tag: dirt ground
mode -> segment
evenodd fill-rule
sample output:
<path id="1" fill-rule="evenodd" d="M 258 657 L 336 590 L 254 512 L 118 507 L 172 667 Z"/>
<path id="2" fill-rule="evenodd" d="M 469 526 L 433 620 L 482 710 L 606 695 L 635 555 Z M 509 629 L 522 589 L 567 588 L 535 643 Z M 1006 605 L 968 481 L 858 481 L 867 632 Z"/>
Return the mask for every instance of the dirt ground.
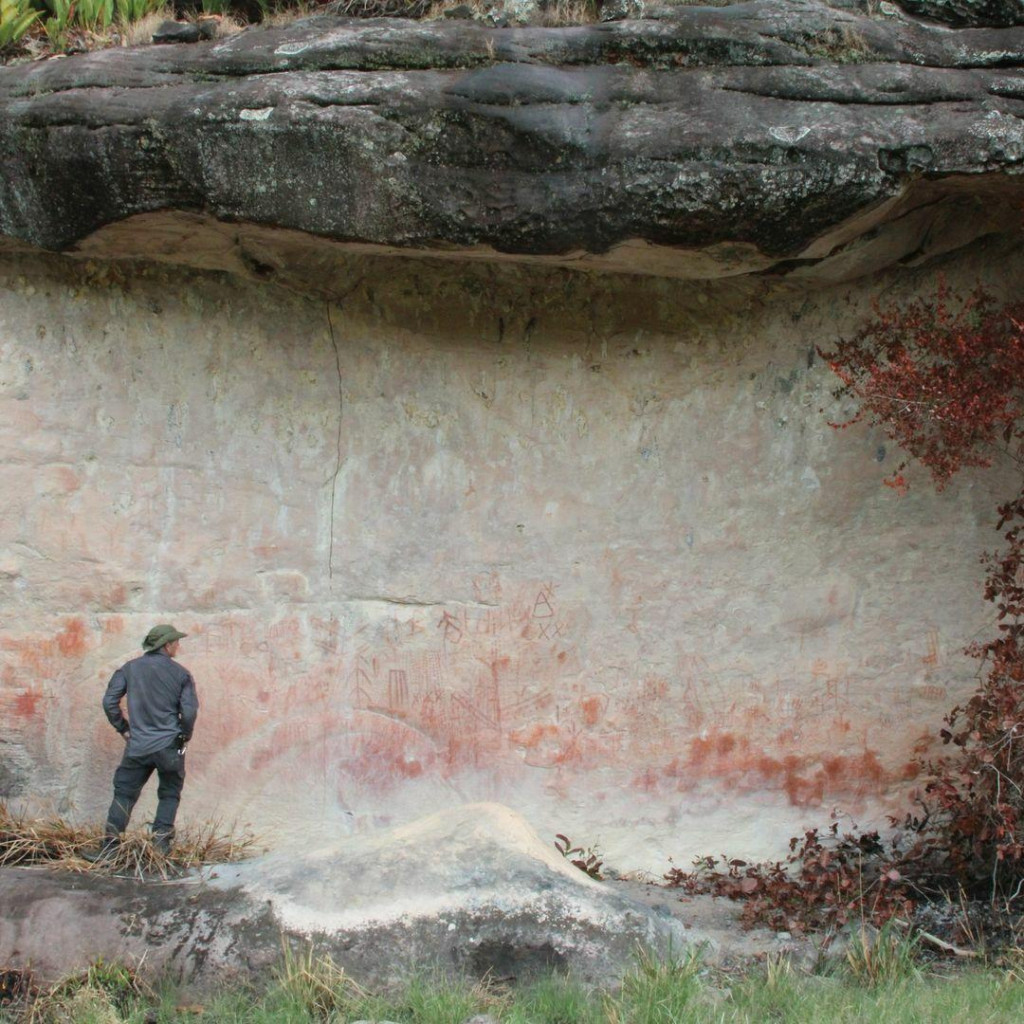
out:
<path id="1" fill-rule="evenodd" d="M 822 936 L 795 936 L 784 932 L 778 933 L 765 928 L 745 929 L 741 922 L 742 904 L 725 898 L 708 895 L 689 895 L 679 890 L 654 883 L 625 879 L 610 879 L 606 882 L 616 891 L 660 913 L 668 914 L 680 921 L 695 943 L 707 943 L 705 954 L 708 961 L 722 967 L 742 965 L 771 956 L 788 955 L 797 963 L 810 966 L 828 952 L 822 950 Z"/>

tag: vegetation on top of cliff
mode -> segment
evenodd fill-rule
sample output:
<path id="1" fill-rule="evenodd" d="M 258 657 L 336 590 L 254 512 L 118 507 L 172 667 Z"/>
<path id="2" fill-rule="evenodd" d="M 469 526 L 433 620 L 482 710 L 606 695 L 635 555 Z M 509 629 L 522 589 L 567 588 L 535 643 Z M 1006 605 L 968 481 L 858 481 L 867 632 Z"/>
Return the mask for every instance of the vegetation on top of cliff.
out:
<path id="1" fill-rule="evenodd" d="M 230 34 L 249 24 L 278 24 L 318 13 L 361 19 L 386 18 L 472 20 L 493 28 L 514 25 L 557 26 L 589 24 L 599 20 L 603 0 L 0 0 L 0 60 L 27 54 L 36 57 L 93 50 L 113 46 L 129 46 L 152 42 L 191 42 Z M 643 15 L 644 0 L 615 0 L 615 19 Z M 703 6 L 723 6 L 738 0 L 706 0 Z M 698 0 L 662 0 L 669 5 L 692 5 Z M 606 19 L 614 1 L 606 0 Z"/>
<path id="2" fill-rule="evenodd" d="M 672 18 L 672 8 L 689 7 L 707 8 L 731 6 L 739 0 L 493 0 L 0 0 L 0 62 L 22 56 L 39 57 L 151 42 L 194 42 L 230 34 L 249 24 L 276 24 L 311 15 L 324 14 L 353 18 L 464 19 L 492 29 L 516 26 L 554 27 L 643 18 Z M 815 26 L 798 17 L 795 25 L 782 29 L 780 38 L 818 61 L 859 62 L 871 58 L 872 48 L 858 28 L 858 20 L 894 18 L 901 23 L 898 8 L 871 0 L 825 0 L 819 5 L 831 20 L 828 27 Z M 962 20 L 964 7 L 988 11 L 981 0 L 959 0 L 958 15 Z M 779 14 L 770 5 L 763 12 L 764 28 L 769 31 Z M 710 36 L 718 37 L 723 26 L 713 26 Z M 990 23 L 1007 26 L 1014 22 L 1003 20 Z"/>
<path id="3" fill-rule="evenodd" d="M 877 0 L 657 0 L 0 0 L 0 63 L 44 58 L 106 48 L 154 43 L 191 43 L 221 38 L 256 24 L 276 28 L 314 15 L 370 20 L 384 18 L 467 24 L 466 32 L 455 28 L 443 36 L 458 50 L 484 30 L 577 26 L 599 22 L 633 22 L 632 28 L 552 43 L 542 59 L 555 63 L 619 63 L 671 69 L 711 63 L 746 65 L 807 65 L 891 63 L 946 67 L 1005 65 L 1019 48 L 1013 37 L 999 44 L 987 38 L 952 46 L 948 31 L 936 25 L 933 12 L 920 19 L 906 16 L 898 5 Z M 1018 18 L 992 10 L 1001 0 L 953 0 L 959 25 L 986 25 L 1006 29 L 1024 22 L 1024 5 Z M 402 30 L 374 34 L 369 47 L 381 67 L 406 67 L 408 57 L 400 55 Z M 516 42 L 487 38 L 492 62 L 524 60 Z M 721 15 L 715 8 L 735 6 L 743 10 Z M 428 59 L 441 59 L 436 48 L 427 46 Z M 525 44 L 533 57 L 541 50 L 535 45 Z"/>
<path id="4" fill-rule="evenodd" d="M 546 25 L 583 24 L 597 20 L 599 0 L 469 0 L 463 3 L 458 0 L 0 0 L 0 59 L 25 54 L 37 57 L 146 43 L 157 42 L 189 42 L 230 34 L 249 24 L 275 24 L 318 13 L 357 18 L 471 18 L 496 27 L 519 22 Z M 177 21 L 176 36 L 168 27 Z"/>

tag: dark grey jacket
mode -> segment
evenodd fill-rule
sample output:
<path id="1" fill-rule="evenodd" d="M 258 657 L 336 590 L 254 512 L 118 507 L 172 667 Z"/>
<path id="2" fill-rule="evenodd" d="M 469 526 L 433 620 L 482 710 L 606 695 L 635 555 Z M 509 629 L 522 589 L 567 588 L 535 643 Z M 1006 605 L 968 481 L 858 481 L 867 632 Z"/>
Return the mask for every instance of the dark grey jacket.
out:
<path id="1" fill-rule="evenodd" d="M 109 721 L 120 734 L 130 729 L 127 752 L 129 756 L 140 757 L 171 746 L 181 737 L 187 742 L 191 737 L 198 711 L 198 702 L 194 681 L 188 671 L 161 649 L 147 653 L 126 663 L 112 675 L 102 701 L 103 709 Z M 122 713 L 121 701 L 127 694 L 127 721 Z"/>

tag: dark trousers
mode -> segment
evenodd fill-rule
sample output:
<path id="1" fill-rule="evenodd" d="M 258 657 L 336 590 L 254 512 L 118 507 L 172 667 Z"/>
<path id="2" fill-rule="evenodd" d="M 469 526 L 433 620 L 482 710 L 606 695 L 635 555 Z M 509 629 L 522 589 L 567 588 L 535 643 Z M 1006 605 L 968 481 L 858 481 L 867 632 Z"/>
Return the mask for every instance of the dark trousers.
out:
<path id="1" fill-rule="evenodd" d="M 155 769 L 158 774 L 158 805 L 152 826 L 153 836 L 166 837 L 173 835 L 175 819 L 185 778 L 185 756 L 177 751 L 176 744 L 167 748 L 137 757 L 125 754 L 114 775 L 114 796 L 108 814 L 105 831 L 109 837 L 120 835 L 127 826 L 133 809 L 143 787 Z"/>

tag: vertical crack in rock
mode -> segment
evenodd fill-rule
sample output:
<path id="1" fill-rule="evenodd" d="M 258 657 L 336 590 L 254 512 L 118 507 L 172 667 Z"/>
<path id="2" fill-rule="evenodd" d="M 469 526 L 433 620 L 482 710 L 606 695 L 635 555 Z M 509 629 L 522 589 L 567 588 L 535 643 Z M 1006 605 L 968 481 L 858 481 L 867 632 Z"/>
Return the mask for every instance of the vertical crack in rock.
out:
<path id="1" fill-rule="evenodd" d="M 329 526 L 330 532 L 328 562 L 328 574 L 329 580 L 333 580 L 333 557 L 337 479 L 342 467 L 343 386 L 343 380 L 340 361 L 340 354 L 331 314 L 331 303 L 329 299 L 326 303 L 326 311 L 328 327 L 334 353 L 337 377 L 338 395 L 338 407 L 336 449 L 336 466 L 330 479 L 331 487 L 330 522 Z"/>

